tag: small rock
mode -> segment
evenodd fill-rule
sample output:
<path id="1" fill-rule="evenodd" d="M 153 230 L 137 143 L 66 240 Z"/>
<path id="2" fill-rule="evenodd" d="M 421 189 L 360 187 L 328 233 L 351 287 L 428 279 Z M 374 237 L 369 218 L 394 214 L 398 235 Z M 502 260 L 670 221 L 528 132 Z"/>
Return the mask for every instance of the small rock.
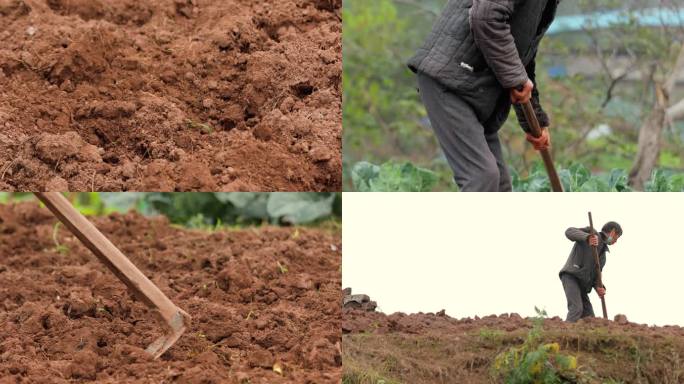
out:
<path id="1" fill-rule="evenodd" d="M 69 191 L 69 189 L 68 182 L 64 179 L 58 176 L 57 176 L 48 181 L 45 186 L 45 191 L 48 192 L 65 192 Z"/>
<path id="2" fill-rule="evenodd" d="M 33 26 L 29 26 L 26 30 L 26 34 L 31 37 L 34 36 L 37 31 L 37 29 Z"/>
<path id="3" fill-rule="evenodd" d="M 212 108 L 214 104 L 213 100 L 209 98 L 205 98 L 202 102 L 202 106 L 207 109 L 208 109 Z"/>
<path id="4" fill-rule="evenodd" d="M 622 314 L 619 314 L 614 317 L 614 321 L 619 324 L 624 325 L 629 323 L 628 319 L 627 319 L 626 315 Z"/>
<path id="5" fill-rule="evenodd" d="M 214 90 L 218 89 L 218 82 L 214 80 L 211 80 L 207 82 L 207 88 L 210 90 Z"/>

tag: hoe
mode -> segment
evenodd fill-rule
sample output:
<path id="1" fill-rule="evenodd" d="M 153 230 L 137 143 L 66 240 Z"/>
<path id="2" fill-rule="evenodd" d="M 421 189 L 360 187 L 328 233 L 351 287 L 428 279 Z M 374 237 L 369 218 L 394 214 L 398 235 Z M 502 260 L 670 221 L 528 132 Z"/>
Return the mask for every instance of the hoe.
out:
<path id="1" fill-rule="evenodd" d="M 540 151 L 550 182 L 553 192 L 563 192 L 563 188 L 555 168 L 552 157 L 548 149 Z M 542 131 L 531 102 L 522 103 L 522 108 L 525 116 L 530 128 L 532 137 L 538 138 L 542 135 Z"/>
<path id="2" fill-rule="evenodd" d="M 52 213 L 102 262 L 140 299 L 157 312 L 166 324 L 167 328 L 166 334 L 160 337 L 147 347 L 146 351 L 156 359 L 171 347 L 180 337 L 186 329 L 186 325 L 190 320 L 190 316 L 176 305 L 153 283 L 87 219 L 75 209 L 67 199 L 60 193 L 35 193 L 39 200 L 43 202 Z"/>
<path id="3" fill-rule="evenodd" d="M 596 246 L 592 246 L 593 253 L 595 261 L 595 267 L 597 272 L 596 287 L 604 287 L 602 281 L 602 274 L 600 265 L 600 261 L 598 253 Z M 603 318 L 608 319 L 605 297 L 601 297 L 602 308 Z M 593 234 L 597 234 L 595 230 L 594 230 L 592 214 L 589 211 L 588 216 L 590 224 L 590 232 Z"/>

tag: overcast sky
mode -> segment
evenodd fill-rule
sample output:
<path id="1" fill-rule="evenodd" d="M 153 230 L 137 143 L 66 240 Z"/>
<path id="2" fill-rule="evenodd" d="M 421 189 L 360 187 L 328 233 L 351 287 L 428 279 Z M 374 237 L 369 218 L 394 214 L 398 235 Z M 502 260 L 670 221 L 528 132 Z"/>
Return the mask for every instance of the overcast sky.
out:
<path id="1" fill-rule="evenodd" d="M 630 321 L 658 325 L 675 324 L 684 326 L 684 318 L 680 298 L 684 290 L 684 263 L 682 259 L 681 242 L 683 238 L 684 194 L 644 193 L 575 193 L 561 194 L 539 193 L 488 194 L 430 193 L 345 193 L 343 197 L 343 287 L 353 287 L 355 293 L 367 293 L 384 313 L 434 312 L 444 308 L 450 316 L 459 318 L 516 312 L 524 316 L 534 316 L 534 306 L 545 308 L 550 315 L 565 318 L 567 305 L 558 273 L 565 262 L 573 245 L 563 234 L 568 227 L 588 226 L 587 212 L 591 209 L 597 230 L 607 221 L 614 220 L 623 226 L 624 234 L 608 254 L 603 276 L 607 291 L 606 300 L 609 318 L 625 313 Z M 593 290 L 590 296 L 596 315 L 601 317 L 601 303 Z"/>

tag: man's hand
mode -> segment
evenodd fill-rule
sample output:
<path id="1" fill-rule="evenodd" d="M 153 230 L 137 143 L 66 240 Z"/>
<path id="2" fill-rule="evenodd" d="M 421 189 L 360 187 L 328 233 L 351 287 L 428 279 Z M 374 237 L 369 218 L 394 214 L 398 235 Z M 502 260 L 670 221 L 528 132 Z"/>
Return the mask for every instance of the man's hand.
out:
<path id="1" fill-rule="evenodd" d="M 590 245 L 593 246 L 598 246 L 598 236 L 595 234 L 593 234 L 589 236 L 587 240 Z"/>
<path id="2" fill-rule="evenodd" d="M 528 79 L 526 83 L 522 85 L 519 89 L 513 88 L 510 91 L 510 96 L 512 104 L 520 104 L 529 102 L 532 96 L 532 92 L 534 88 L 534 83 Z"/>
<path id="3" fill-rule="evenodd" d="M 546 126 L 542 130 L 542 134 L 539 138 L 535 138 L 535 137 L 528 133 L 527 133 L 526 137 L 527 141 L 531 143 L 535 149 L 539 151 L 548 149 L 551 144 L 550 135 Z"/>
<path id="4" fill-rule="evenodd" d="M 606 289 L 604 288 L 596 288 L 597 294 L 598 292 L 599 297 L 604 297 L 606 293 Z"/>

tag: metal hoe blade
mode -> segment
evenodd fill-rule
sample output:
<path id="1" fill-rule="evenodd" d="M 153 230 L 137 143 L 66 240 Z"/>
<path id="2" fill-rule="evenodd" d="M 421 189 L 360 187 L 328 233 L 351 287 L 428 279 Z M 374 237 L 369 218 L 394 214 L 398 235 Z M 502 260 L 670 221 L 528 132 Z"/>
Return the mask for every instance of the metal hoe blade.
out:
<path id="1" fill-rule="evenodd" d="M 58 219 L 122 281 L 139 298 L 158 313 L 168 327 L 167 333 L 160 337 L 147 347 L 146 351 L 156 359 L 173 346 L 186 329 L 186 323 L 190 321 L 190 316 L 184 311 L 178 307 L 87 219 L 75 209 L 67 199 L 59 193 L 34 193 Z"/>

